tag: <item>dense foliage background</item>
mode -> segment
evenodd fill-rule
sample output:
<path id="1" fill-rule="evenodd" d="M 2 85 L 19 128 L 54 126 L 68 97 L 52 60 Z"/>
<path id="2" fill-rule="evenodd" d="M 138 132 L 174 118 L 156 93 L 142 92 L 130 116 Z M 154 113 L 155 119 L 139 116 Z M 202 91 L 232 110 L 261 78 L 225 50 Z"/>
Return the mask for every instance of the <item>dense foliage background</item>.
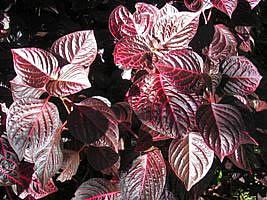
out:
<path id="1" fill-rule="evenodd" d="M 9 81 L 15 77 L 10 48 L 27 47 L 38 47 L 46 49 L 58 38 L 69 33 L 80 30 L 94 30 L 95 35 L 97 42 L 99 53 L 93 65 L 89 78 L 92 85 L 91 89 L 84 90 L 80 93 L 89 96 L 97 95 L 107 97 L 112 103 L 123 101 L 126 92 L 132 82 L 126 80 L 122 80 L 120 75 L 121 71 L 114 65 L 113 58 L 114 40 L 108 29 L 108 19 L 111 12 L 117 5 L 123 5 L 130 10 L 134 11 L 134 4 L 140 1 L 126 0 L 18 0 L 0 0 L 0 19 L 4 17 L 3 12 L 6 12 L 10 18 L 10 29 L 5 33 L 1 33 L 0 38 L 0 81 L 2 86 L 0 88 L 0 102 L 5 102 L 9 106 L 12 102 L 11 94 L 9 90 Z M 255 138 L 259 138 L 258 142 L 262 143 L 259 151 L 264 152 L 265 157 L 257 157 L 257 151 L 253 158 L 255 170 L 251 173 L 241 170 L 231 164 L 226 158 L 222 164 L 218 163 L 214 164 L 216 173 L 207 175 L 202 181 L 201 188 L 198 186 L 194 187 L 189 193 L 182 189 L 181 184 L 175 176 L 168 183 L 171 187 L 174 194 L 181 199 L 192 199 L 194 195 L 203 194 L 203 199 L 242 199 L 249 199 L 266 197 L 267 191 L 267 174 L 266 170 L 267 162 L 267 134 L 255 133 Z M 233 15 L 231 20 L 224 14 L 214 9 L 211 18 L 212 24 L 221 23 L 225 24 L 229 27 L 233 28 L 238 25 L 244 25 L 253 26 L 252 32 L 255 43 L 255 47 L 252 53 L 244 53 L 258 68 L 263 78 L 257 92 L 262 99 L 267 100 L 267 29 L 267 1 L 263 0 L 252 12 L 244 0 L 240 0 L 237 8 Z M 59 190 L 56 194 L 49 195 L 46 199 L 70 199 L 80 184 L 91 177 L 101 176 L 85 161 L 80 164 L 78 172 L 71 181 L 63 183 L 55 182 Z M 200 30 L 192 42 L 192 46 L 196 49 L 201 49 L 209 44 L 212 39 L 214 30 L 210 24 L 199 27 Z M 256 119 L 257 126 L 267 130 L 267 111 L 257 112 Z M 16 199 L 9 188 L 0 187 L 0 198 L 4 199 L 9 192 L 9 199 Z M 167 2 L 163 0 L 148 0 L 143 2 L 151 3 L 160 7 Z M 173 5 L 181 10 L 186 10 L 182 0 L 177 1 L 173 1 Z"/>

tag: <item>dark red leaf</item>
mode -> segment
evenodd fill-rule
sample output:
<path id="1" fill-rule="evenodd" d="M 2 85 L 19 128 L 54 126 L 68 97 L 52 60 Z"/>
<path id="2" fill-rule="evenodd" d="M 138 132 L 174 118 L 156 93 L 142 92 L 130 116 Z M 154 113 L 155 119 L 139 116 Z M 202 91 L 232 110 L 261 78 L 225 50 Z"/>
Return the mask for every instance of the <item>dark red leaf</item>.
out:
<path id="1" fill-rule="evenodd" d="M 160 59 L 155 65 L 161 75 L 173 85 L 177 89 L 182 92 L 194 92 L 199 91 L 203 84 L 203 61 L 201 57 L 196 53 L 191 50 L 184 49 L 182 50 L 175 50 L 170 52 L 164 56 L 164 59 Z"/>
<path id="2" fill-rule="evenodd" d="M 133 111 L 130 106 L 127 102 L 119 102 L 115 104 L 111 107 L 113 111 L 116 116 L 119 123 L 122 123 L 128 126 L 130 126 L 132 123 L 132 119 Z"/>
<path id="3" fill-rule="evenodd" d="M 118 161 L 119 157 L 118 153 L 115 152 L 112 148 L 108 147 L 97 147 L 91 146 L 87 149 L 86 154 L 87 152 L 87 159 L 90 165 L 95 169 L 100 171 L 111 167 Z"/>
<path id="4" fill-rule="evenodd" d="M 215 30 L 214 36 L 212 41 L 208 48 L 203 50 L 203 54 L 207 56 L 214 64 L 217 68 L 218 69 L 220 63 L 225 59 L 231 56 L 237 55 L 237 42 L 234 36 L 229 29 L 224 25 L 222 24 L 218 24 L 214 26 Z"/>
<path id="5" fill-rule="evenodd" d="M 250 94 L 254 92 L 257 88 L 262 78 L 254 64 L 245 57 L 241 56 L 233 56 L 224 61 L 221 67 L 222 69 L 222 74 L 227 76 L 227 79 L 225 84 L 224 84 L 222 89 L 226 92 L 232 94 Z"/>
<path id="6" fill-rule="evenodd" d="M 147 134 L 151 135 L 152 139 L 152 141 L 158 141 L 170 139 L 172 137 L 170 137 L 166 135 L 161 134 L 161 133 L 154 130 L 148 127 L 143 124 L 142 124 L 139 130 L 139 135 L 142 135 L 140 136 Z"/>
<path id="7" fill-rule="evenodd" d="M 120 183 L 122 191 L 121 195 L 122 199 L 136 199 L 134 200 L 149 199 L 154 200 L 159 199 L 163 191 L 166 179 L 166 168 L 165 164 L 164 159 L 160 151 L 156 149 L 145 153 L 145 154 L 140 156 L 134 160 L 131 167 L 123 176 Z"/>
<path id="8" fill-rule="evenodd" d="M 16 154 L 13 150 L 9 144 L 7 139 L 5 135 L 2 135 L 0 138 L 0 186 L 9 186 L 15 184 L 21 184 L 19 180 L 19 171 L 18 173 L 19 168 L 18 166 L 19 162 Z"/>
<path id="9" fill-rule="evenodd" d="M 251 52 L 252 50 L 252 45 L 254 45 L 254 40 L 251 35 L 250 33 L 251 31 L 251 26 L 236 26 L 235 28 L 235 32 L 236 31 L 238 36 L 241 41 L 239 47 L 239 49 L 245 52 Z"/>
<path id="10" fill-rule="evenodd" d="M 227 157 L 238 167 L 245 170 L 250 171 L 251 171 L 251 165 L 250 165 L 248 157 L 250 156 L 250 153 L 252 154 L 254 152 L 250 152 L 249 152 L 247 147 L 244 145 L 240 145 L 238 149 L 235 150 L 233 154 L 232 154 Z"/>
<path id="11" fill-rule="evenodd" d="M 88 76 L 85 70 L 82 66 L 69 64 L 67 65 L 66 65 L 60 70 L 59 75 L 58 77 L 54 79 L 49 81 L 46 86 L 46 89 L 48 93 L 54 96 L 60 97 L 61 96 L 66 96 L 77 93 L 78 92 L 84 89 L 90 88 L 91 87 L 91 83 L 89 81 Z"/>
<path id="12" fill-rule="evenodd" d="M 184 0 L 184 3 L 187 8 L 192 11 L 196 11 L 200 10 L 203 5 L 203 0 L 192 0 L 194 1 L 190 0 Z"/>
<path id="13" fill-rule="evenodd" d="M 232 14 L 236 8 L 237 6 L 237 2 L 238 4 L 237 0 L 211 0 L 212 3 L 214 7 L 228 15 L 230 18 L 232 15 Z"/>
<path id="14" fill-rule="evenodd" d="M 171 166 L 175 173 L 183 182 L 187 190 L 189 191 L 193 185 L 197 183 L 205 176 L 212 165 L 214 157 L 214 153 L 205 143 L 203 139 L 200 134 L 201 133 L 195 132 L 191 132 L 182 139 L 177 139 L 173 140 L 169 148 L 169 161 Z"/>
<path id="15" fill-rule="evenodd" d="M 251 8 L 252 9 L 253 9 L 262 1 L 260 0 L 245 0 L 250 4 Z"/>
<path id="16" fill-rule="evenodd" d="M 160 74 L 150 74 L 136 81 L 130 89 L 127 95 L 128 101 L 130 105 L 133 109 L 141 121 L 147 126 L 163 135 L 174 138 L 183 136 L 192 128 L 194 128 L 195 124 L 195 113 L 198 106 L 201 102 L 201 98 L 194 94 L 184 94 L 179 92 L 176 87 L 169 82 L 169 80 Z"/>
<path id="17" fill-rule="evenodd" d="M 26 148 L 34 142 L 40 142 L 40 144 L 45 144 L 45 141 L 49 140 L 54 134 L 58 128 L 61 123 L 57 107 L 53 104 L 44 99 L 43 100 L 29 98 L 16 101 L 11 105 L 7 118 L 7 134 L 10 144 L 17 154 L 20 161 L 23 158 Z"/>
<path id="18" fill-rule="evenodd" d="M 242 116 L 238 109 L 231 105 L 225 104 L 217 104 L 213 103 L 208 105 L 203 105 L 198 109 L 196 121 L 202 136 L 205 142 L 215 153 L 220 159 L 222 161 L 224 157 L 231 154 L 238 148 L 240 144 L 249 143 L 256 143 L 253 139 L 244 132 L 245 126 Z"/>
<path id="19" fill-rule="evenodd" d="M 102 200 L 106 199 L 111 200 L 119 200 L 120 198 L 120 190 L 119 185 L 115 183 L 115 184 L 105 179 L 99 178 L 92 178 L 85 182 L 80 185 L 80 186 L 75 193 L 75 198 L 74 196 L 73 200 L 79 200 L 83 199 L 90 200 Z"/>
<path id="20" fill-rule="evenodd" d="M 85 31 L 76 31 L 78 32 L 71 33 L 60 38 L 53 43 L 50 50 L 55 54 L 59 55 L 62 59 L 66 60 L 69 64 L 78 65 L 88 68 L 91 65 L 95 58 L 97 54 L 97 44 L 92 30 L 87 30 Z M 89 68 L 88 71 L 89 73 Z"/>
<path id="21" fill-rule="evenodd" d="M 41 88 L 51 79 L 57 78 L 59 69 L 58 66 L 58 62 L 56 58 L 50 53 L 41 49 L 35 48 L 22 48 L 18 49 L 12 49 L 14 68 L 17 74 L 21 79 L 23 82 L 30 86 L 37 88 Z"/>

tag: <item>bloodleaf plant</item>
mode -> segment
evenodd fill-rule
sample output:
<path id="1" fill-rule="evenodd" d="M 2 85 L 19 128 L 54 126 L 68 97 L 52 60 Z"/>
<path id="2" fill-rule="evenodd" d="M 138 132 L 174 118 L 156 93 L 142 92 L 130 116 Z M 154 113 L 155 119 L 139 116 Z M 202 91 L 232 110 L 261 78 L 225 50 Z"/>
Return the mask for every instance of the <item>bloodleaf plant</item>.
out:
<path id="1" fill-rule="evenodd" d="M 262 78 L 254 64 L 244 56 L 240 56 L 240 50 L 247 52 L 252 50 L 251 44 L 250 27 L 236 27 L 236 33 L 224 24 L 215 24 L 213 38 L 210 44 L 197 53 L 190 44 L 197 33 L 202 13 L 206 9 L 192 9 L 196 12 L 180 11 L 169 3 L 161 8 L 145 3 L 136 3 L 133 15 L 125 6 L 118 6 L 111 13 L 109 19 L 109 29 L 115 40 L 114 54 L 114 63 L 125 72 L 131 75 L 132 84 L 127 93 L 124 101 L 111 104 L 107 98 L 97 96 L 89 97 L 77 94 L 91 87 L 89 79 L 90 67 L 97 55 L 97 44 L 92 30 L 74 32 L 64 36 L 55 41 L 49 49 L 29 48 L 12 49 L 14 68 L 17 75 L 10 83 L 12 95 L 14 101 L 8 109 L 1 105 L 0 171 L 0 186 L 11 186 L 15 194 L 22 199 L 27 198 L 39 199 L 57 191 L 55 180 L 63 182 L 73 179 L 78 171 L 81 160 L 86 160 L 89 170 L 97 172 L 97 176 L 89 176 L 89 180 L 83 179 L 74 195 L 73 200 L 84 199 L 119 199 L 162 200 L 176 198 L 167 183 L 171 171 L 181 180 L 188 191 L 205 177 L 216 159 L 222 162 L 226 157 L 238 167 L 247 170 L 252 170 L 246 158 L 248 144 L 258 145 L 256 141 L 251 135 L 256 129 L 249 124 L 254 112 L 266 109 L 266 103 L 254 94 Z M 212 5 L 218 9 L 229 8 L 227 1 L 211 1 Z M 253 6 L 260 1 L 248 1 Z M 238 49 L 238 40 L 242 41 Z M 228 16 L 233 11 L 227 11 Z"/>

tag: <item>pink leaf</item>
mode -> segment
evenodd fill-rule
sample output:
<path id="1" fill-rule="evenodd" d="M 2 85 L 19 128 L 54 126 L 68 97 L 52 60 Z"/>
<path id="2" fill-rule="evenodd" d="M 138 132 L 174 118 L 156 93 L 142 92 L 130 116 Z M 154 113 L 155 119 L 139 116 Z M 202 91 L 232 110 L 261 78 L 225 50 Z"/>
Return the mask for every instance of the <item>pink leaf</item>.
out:
<path id="1" fill-rule="evenodd" d="M 63 59 L 67 61 L 69 64 L 78 65 L 85 67 L 89 67 L 93 62 L 97 54 L 97 44 L 92 30 L 88 30 L 86 31 L 80 31 L 72 33 L 71 33 L 60 38 L 53 43 L 51 49 L 52 52 L 58 55 Z"/>
<path id="2" fill-rule="evenodd" d="M 232 12 L 233 13 L 237 6 L 237 0 L 211 0 L 211 1 L 214 6 L 214 7 L 228 15 L 230 17 L 232 16 Z"/>
<path id="3" fill-rule="evenodd" d="M 221 67 L 222 69 L 222 74 L 227 76 L 227 82 L 224 84 L 223 89 L 226 92 L 232 94 L 250 94 L 254 92 L 257 88 L 262 78 L 254 64 L 245 57 L 241 56 L 233 56 L 224 61 Z"/>
<path id="4" fill-rule="evenodd" d="M 251 35 L 250 33 L 251 31 L 251 27 L 249 26 L 236 26 L 235 29 L 239 38 L 241 41 L 240 46 L 239 44 L 239 49 L 245 52 L 251 52 L 252 50 L 252 45 L 254 45 L 254 40 Z"/>
<path id="5" fill-rule="evenodd" d="M 70 150 L 63 150 L 63 158 L 62 167 L 61 167 L 63 170 L 60 174 L 57 179 L 59 181 L 64 182 L 68 180 L 71 180 L 72 176 L 75 175 L 78 169 L 80 163 L 80 159 L 79 152 Z"/>
<path id="6" fill-rule="evenodd" d="M 45 94 L 45 89 L 43 88 L 36 88 L 29 86 L 23 82 L 21 78 L 18 76 L 17 76 L 12 80 L 10 82 L 11 88 L 13 100 L 15 101 L 19 99 L 26 98 L 39 98 L 44 92 Z"/>
<path id="7" fill-rule="evenodd" d="M 200 10 L 203 5 L 203 0 L 192 0 L 194 1 L 190 0 L 184 0 L 184 3 L 187 8 L 192 11 L 196 11 Z"/>
<path id="8" fill-rule="evenodd" d="M 149 199 L 154 200 L 159 199 L 163 191 L 166 179 L 166 168 L 165 164 L 164 159 L 160 151 L 156 149 L 150 151 L 145 154 L 140 156 L 134 160 L 131 167 L 123 176 L 121 180 L 121 184 L 122 191 L 121 195 L 122 199 L 136 199 L 134 200 Z"/>
<path id="9" fill-rule="evenodd" d="M 183 182 L 185 186 L 188 191 L 205 176 L 212 165 L 214 157 L 214 153 L 205 143 L 203 139 L 199 133 L 195 132 L 191 132 L 182 139 L 177 139 L 173 140 L 169 148 L 169 161 L 171 166 L 175 173 Z"/>
<path id="10" fill-rule="evenodd" d="M 168 15 L 157 20 L 157 22 L 154 26 L 152 30 L 152 35 L 158 42 L 158 49 L 168 50 L 185 48 L 187 47 L 194 36 L 197 30 L 199 21 L 199 17 L 200 13 L 199 12 L 193 13 L 195 12 L 178 12 L 178 14 L 170 15 Z"/>
<path id="11" fill-rule="evenodd" d="M 85 182 L 80 185 L 80 186 L 75 193 L 75 198 L 74 196 L 73 200 L 79 200 L 83 199 L 90 200 L 102 200 L 106 199 L 111 200 L 119 200 L 120 198 L 120 189 L 118 184 L 115 184 L 110 181 L 107 180 L 102 178 L 92 178 Z"/>
<path id="12" fill-rule="evenodd" d="M 172 137 L 167 136 L 169 135 L 164 135 L 159 132 L 156 131 L 148 127 L 143 124 L 142 124 L 139 130 L 139 135 L 142 135 L 140 136 L 147 134 L 151 135 L 153 141 L 158 141 L 170 139 Z"/>
<path id="13" fill-rule="evenodd" d="M 158 70 L 161 74 L 165 78 L 175 86 L 179 91 L 190 92 L 195 92 L 199 90 L 203 84 L 203 61 L 201 57 L 196 53 L 191 50 L 184 49 L 182 50 L 176 50 L 172 51 L 165 55 L 164 59 L 160 59 L 155 65 Z"/>
<path id="14" fill-rule="evenodd" d="M 190 128 L 194 128 L 195 124 L 195 113 L 197 109 L 199 104 L 200 106 L 201 98 L 194 94 L 187 94 L 179 93 L 179 90 L 175 86 L 171 84 L 167 78 L 160 74 L 149 74 L 143 78 L 139 79 L 130 89 L 127 95 L 129 104 L 133 109 L 139 118 L 144 124 L 152 129 L 157 131 L 164 135 L 175 138 L 176 137 L 180 137 L 186 134 Z"/>
<path id="15" fill-rule="evenodd" d="M 220 159 L 222 161 L 224 157 L 231 154 L 238 148 L 240 144 L 249 143 L 253 143 L 252 139 L 244 133 L 245 127 L 244 120 L 243 122 L 242 116 L 238 109 L 231 105 L 227 104 L 217 104 L 213 103 L 209 105 L 203 105 L 198 109 L 196 121 L 202 136 L 205 142 L 215 153 Z"/>
<path id="16" fill-rule="evenodd" d="M 8 139 L 10 144 L 17 154 L 19 159 L 22 160 L 26 149 L 33 141 L 43 141 L 52 136 L 58 128 L 59 124 L 61 124 L 57 107 L 53 104 L 44 99 L 43 100 L 35 99 L 28 98 L 15 101 L 11 106 L 7 118 L 7 133 Z"/>
<path id="17" fill-rule="evenodd" d="M 12 49 L 14 67 L 17 74 L 25 84 L 37 88 L 41 88 L 52 78 L 57 78 L 59 69 L 58 66 L 58 62 L 56 58 L 50 53 L 41 49 L 35 48 L 22 48 L 18 49 Z"/>
<path id="18" fill-rule="evenodd" d="M 118 40 L 125 36 L 135 36 L 137 33 L 134 25 L 133 18 L 132 14 L 128 11 L 128 9 L 123 6 L 117 6 L 112 12 L 109 18 L 109 29 L 112 35 Z"/>
<path id="19" fill-rule="evenodd" d="M 145 38 L 141 36 L 138 36 L 134 37 L 128 37 L 124 38 L 117 43 L 114 50 L 114 60 L 115 64 L 124 69 L 142 69 L 151 68 L 152 60 L 152 51 L 150 50 L 149 41 Z"/>
<path id="20" fill-rule="evenodd" d="M 77 93 L 78 92 L 84 89 L 90 88 L 91 87 L 91 83 L 89 81 L 88 76 L 86 72 L 83 67 L 76 65 L 69 64 L 67 65 L 66 65 L 60 70 L 58 78 L 51 80 L 47 83 L 46 88 L 47 92 L 51 95 L 59 97 L 62 96 L 66 96 Z"/>
<path id="21" fill-rule="evenodd" d="M 19 180 L 18 164 L 19 162 L 16 154 L 13 150 L 9 144 L 7 139 L 5 135 L 2 135 L 0 138 L 0 186 L 9 186 L 15 184 L 21 184 Z"/>
<path id="22" fill-rule="evenodd" d="M 252 9 L 253 9 L 262 1 L 260 0 L 245 0 L 250 4 L 251 8 Z"/>
<path id="23" fill-rule="evenodd" d="M 164 17 L 166 17 L 167 15 L 171 15 L 170 16 L 179 14 L 179 13 L 178 9 L 173 6 L 170 4 L 166 3 L 159 11 L 158 16 L 159 18 Z"/>
<path id="24" fill-rule="evenodd" d="M 236 40 L 234 36 L 229 29 L 225 25 L 221 24 L 214 25 L 215 31 L 212 41 L 208 48 L 204 50 L 203 54 L 205 55 L 218 67 L 221 62 L 228 57 L 235 55 L 237 55 L 237 44 Z"/>

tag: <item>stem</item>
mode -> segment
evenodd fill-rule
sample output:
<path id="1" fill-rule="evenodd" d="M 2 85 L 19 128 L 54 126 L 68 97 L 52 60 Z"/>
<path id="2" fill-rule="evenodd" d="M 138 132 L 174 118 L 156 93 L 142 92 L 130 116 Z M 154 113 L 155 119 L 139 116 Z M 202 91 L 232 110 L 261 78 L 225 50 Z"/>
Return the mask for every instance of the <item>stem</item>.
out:
<path id="1" fill-rule="evenodd" d="M 9 188 L 6 186 L 5 185 L 5 189 L 9 200 L 13 200 L 12 195 L 10 192 Z"/>
<path id="2" fill-rule="evenodd" d="M 139 137 L 136 133 L 131 130 L 132 129 L 124 125 L 122 125 L 124 129 L 125 128 L 128 132 L 130 132 L 132 136 L 134 136 L 137 140 Z"/>
<path id="3" fill-rule="evenodd" d="M 84 145 L 79 149 L 78 153 L 79 155 L 81 151 L 82 151 L 87 147 L 89 146 L 86 144 Z"/>
<path id="4" fill-rule="evenodd" d="M 60 97 L 61 100 L 65 108 L 69 115 L 72 109 L 72 108 L 71 106 L 71 110 L 65 102 L 72 103 L 72 101 L 66 97 Z"/>

